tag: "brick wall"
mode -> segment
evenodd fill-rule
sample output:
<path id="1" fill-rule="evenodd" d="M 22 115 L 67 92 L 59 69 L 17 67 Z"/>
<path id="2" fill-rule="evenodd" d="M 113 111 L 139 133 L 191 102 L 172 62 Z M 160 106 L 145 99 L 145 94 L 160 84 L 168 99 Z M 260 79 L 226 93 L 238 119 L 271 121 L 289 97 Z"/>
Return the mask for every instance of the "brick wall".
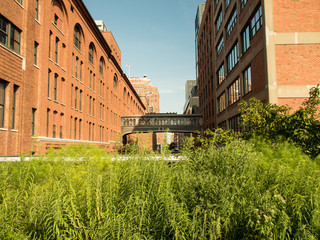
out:
<path id="1" fill-rule="evenodd" d="M 320 44 L 312 44 L 304 45 L 276 45 L 276 61 L 277 69 L 276 67 L 277 81 L 277 85 L 314 85 L 319 84 L 320 49 Z"/>
<path id="2" fill-rule="evenodd" d="M 320 4 L 319 0 L 304 0 L 306 1 L 298 0 L 273 0 L 274 27 L 275 32 L 320 32 Z"/>

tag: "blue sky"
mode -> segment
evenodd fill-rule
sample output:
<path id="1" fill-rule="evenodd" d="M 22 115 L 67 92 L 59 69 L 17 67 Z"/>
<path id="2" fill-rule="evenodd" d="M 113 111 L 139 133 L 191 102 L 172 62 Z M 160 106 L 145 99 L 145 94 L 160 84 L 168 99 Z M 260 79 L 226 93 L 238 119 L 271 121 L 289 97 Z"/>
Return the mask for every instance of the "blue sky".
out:
<path id="1" fill-rule="evenodd" d="M 195 50 L 194 24 L 197 7 L 199 3 L 206 2 L 201 0 L 109 0 L 83 0 L 94 20 L 103 20 L 106 26 L 113 34 L 121 50 L 122 56 L 122 68 L 127 75 L 130 75 L 126 65 L 130 64 L 131 76 L 136 76 L 141 77 L 145 74 L 150 78 L 152 85 L 159 87 L 160 97 L 160 112 L 175 112 L 182 113 L 183 108 L 185 101 L 185 81 L 195 79 Z"/>

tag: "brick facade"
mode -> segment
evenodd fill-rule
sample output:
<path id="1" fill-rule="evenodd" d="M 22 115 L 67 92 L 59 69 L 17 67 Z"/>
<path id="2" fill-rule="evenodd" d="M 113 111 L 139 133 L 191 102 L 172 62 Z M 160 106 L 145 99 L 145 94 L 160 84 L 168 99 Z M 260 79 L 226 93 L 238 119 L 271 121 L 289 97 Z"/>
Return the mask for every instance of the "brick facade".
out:
<path id="1" fill-rule="evenodd" d="M 120 140 L 120 115 L 142 115 L 145 111 L 145 107 L 130 82 L 121 69 L 121 53 L 110 31 L 100 32 L 83 2 L 79 0 L 54 0 L 50 1 L 38 0 L 25 1 L 4 0 L 0 1 L 0 15 L 6 26 L 13 27 L 20 32 L 20 52 L 11 47 L 10 42 L 0 41 L 0 80 L 5 85 L 4 114 L 4 122 L 0 129 L 0 155 L 16 155 L 26 152 L 42 152 L 48 147 L 58 147 L 72 143 L 93 143 L 111 150 L 113 143 Z"/>
<path id="2" fill-rule="evenodd" d="M 240 131 L 238 104 L 241 100 L 248 100 L 253 97 L 265 102 L 290 105 L 293 109 L 297 109 L 308 96 L 310 88 L 320 83 L 317 77 L 320 73 L 319 63 L 320 27 L 319 0 L 298 1 L 294 0 L 234 0 L 228 1 L 220 0 L 206 1 L 199 32 L 197 36 L 198 68 L 198 77 L 197 81 L 199 88 L 200 110 L 203 116 L 204 128 L 214 128 L 221 127 Z"/>

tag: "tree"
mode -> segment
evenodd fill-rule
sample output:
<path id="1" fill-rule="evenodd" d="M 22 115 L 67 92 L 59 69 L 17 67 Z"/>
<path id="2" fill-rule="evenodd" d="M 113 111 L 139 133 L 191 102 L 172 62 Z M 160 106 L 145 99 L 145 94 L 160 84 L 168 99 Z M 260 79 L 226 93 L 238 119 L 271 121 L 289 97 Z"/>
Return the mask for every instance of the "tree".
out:
<path id="1" fill-rule="evenodd" d="M 302 106 L 296 111 L 292 113 L 292 108 L 286 105 L 280 106 L 270 103 L 264 104 L 260 101 L 254 98 L 250 99 L 249 102 L 242 101 L 240 104 L 241 121 L 246 130 L 244 134 L 247 137 L 251 137 L 255 135 L 263 136 L 270 139 L 275 139 L 284 138 L 295 143 L 301 147 L 304 152 L 314 157 L 318 156 L 320 153 L 320 113 L 319 109 L 320 103 L 320 84 L 316 87 L 311 88 L 309 98 L 303 102 Z"/>

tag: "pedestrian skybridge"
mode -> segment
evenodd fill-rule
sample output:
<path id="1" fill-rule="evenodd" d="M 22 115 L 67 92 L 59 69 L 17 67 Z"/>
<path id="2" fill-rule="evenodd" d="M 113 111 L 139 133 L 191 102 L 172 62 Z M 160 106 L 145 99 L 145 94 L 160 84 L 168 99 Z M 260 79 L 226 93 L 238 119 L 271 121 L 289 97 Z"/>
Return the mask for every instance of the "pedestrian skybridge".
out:
<path id="1" fill-rule="evenodd" d="M 128 116 L 121 116 L 121 133 L 123 137 L 129 134 L 140 132 L 140 133 L 144 133 L 153 132 L 153 133 L 160 132 L 165 132 L 192 133 L 202 130 L 202 115 L 198 114 L 191 115 L 179 114 L 158 114 L 149 114 L 138 116 L 140 115 Z"/>

